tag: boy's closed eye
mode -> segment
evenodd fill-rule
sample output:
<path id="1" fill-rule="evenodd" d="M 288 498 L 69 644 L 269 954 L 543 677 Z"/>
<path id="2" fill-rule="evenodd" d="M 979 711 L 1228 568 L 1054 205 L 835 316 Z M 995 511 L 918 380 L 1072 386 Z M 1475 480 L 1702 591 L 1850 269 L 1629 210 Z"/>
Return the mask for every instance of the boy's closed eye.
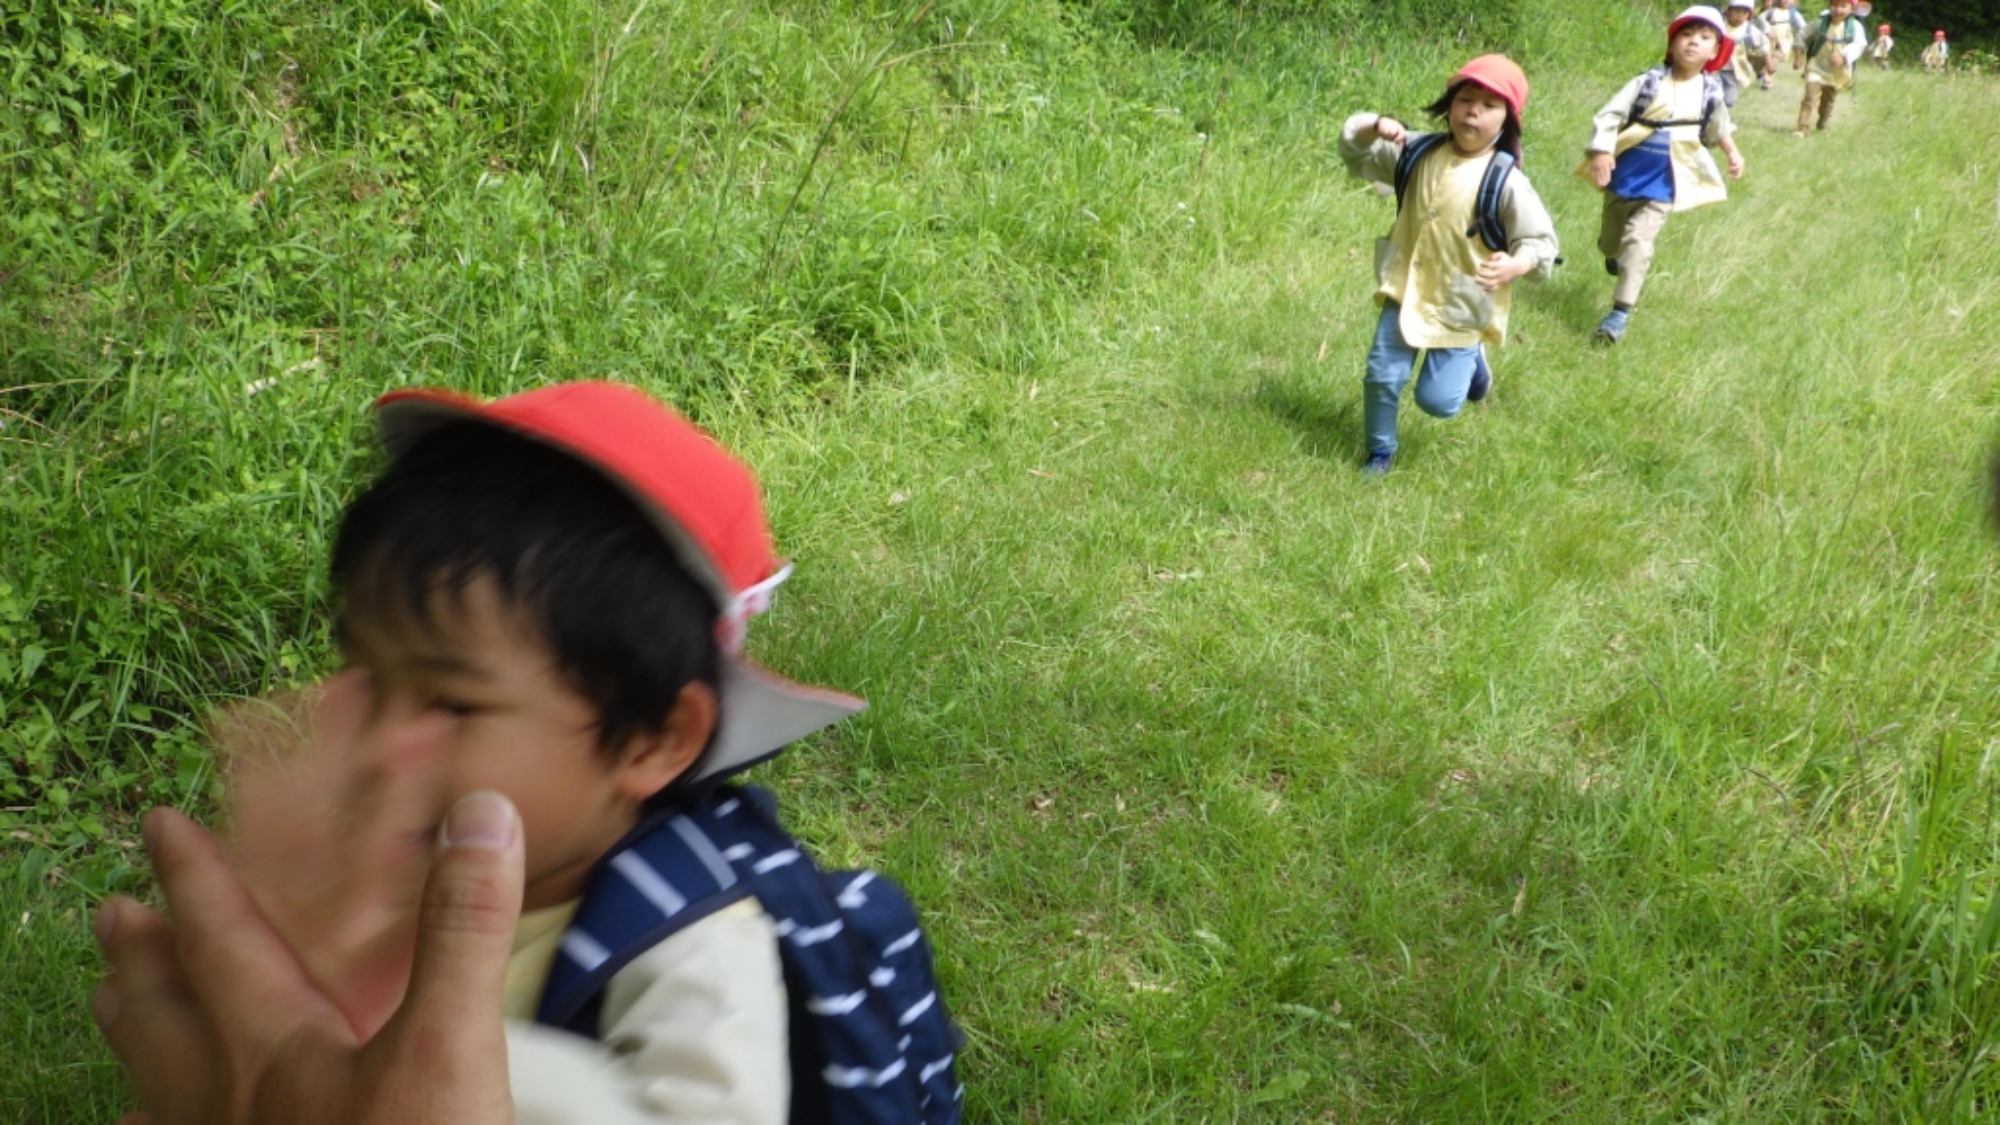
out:
<path id="1" fill-rule="evenodd" d="M 489 708 L 482 704 L 448 697 L 436 697 L 429 702 L 427 709 L 441 711 L 451 715 L 456 718 L 468 718 L 479 714 Z"/>

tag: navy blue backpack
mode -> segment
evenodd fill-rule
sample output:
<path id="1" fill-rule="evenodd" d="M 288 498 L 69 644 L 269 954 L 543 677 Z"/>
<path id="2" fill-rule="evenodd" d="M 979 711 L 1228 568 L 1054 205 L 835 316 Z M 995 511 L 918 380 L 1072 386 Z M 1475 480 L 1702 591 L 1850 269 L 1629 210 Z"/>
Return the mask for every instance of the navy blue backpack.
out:
<path id="1" fill-rule="evenodd" d="M 952 1063 L 962 1040 L 939 999 L 930 953 L 911 903 L 891 881 L 871 871 L 822 872 L 778 824 L 772 797 L 764 790 L 726 785 L 637 829 L 593 876 L 547 978 L 536 1019 L 541 1023 L 597 1038 L 603 990 L 614 973 L 680 929 L 734 903 L 753 896 L 776 922 L 790 1013 L 793 1124 L 952 1125 L 960 1120 L 962 1093 Z"/>
<path id="2" fill-rule="evenodd" d="M 1477 237 L 1490 251 L 1503 252 L 1509 250 L 1508 236 L 1499 214 L 1500 203 L 1507 179 L 1517 163 L 1510 152 L 1495 151 L 1484 173 L 1476 196 L 1473 221 L 1466 233 L 1468 237 Z M 1402 208 L 1408 183 L 1419 160 L 1450 137 L 1445 132 L 1413 134 L 1408 138 L 1394 170 L 1394 188 L 1398 213 Z"/>

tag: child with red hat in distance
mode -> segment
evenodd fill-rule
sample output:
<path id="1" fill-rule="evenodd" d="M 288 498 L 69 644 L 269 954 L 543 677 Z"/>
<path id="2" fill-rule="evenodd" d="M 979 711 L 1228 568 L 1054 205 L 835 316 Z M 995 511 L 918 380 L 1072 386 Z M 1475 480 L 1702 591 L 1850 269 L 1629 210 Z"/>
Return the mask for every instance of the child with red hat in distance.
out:
<path id="1" fill-rule="evenodd" d="M 1934 31 L 1932 41 L 1921 54 L 1920 60 L 1926 72 L 1933 73 L 1942 73 L 1946 68 L 1949 55 L 1949 47 L 1945 30 L 1939 29 Z"/>
<path id="2" fill-rule="evenodd" d="M 1879 69 L 1887 69 L 1889 56 L 1893 49 L 1892 25 L 1885 23 L 1878 25 L 1876 37 L 1868 48 L 1868 57 L 1875 61 Z"/>
<path id="3" fill-rule="evenodd" d="M 1485 55 L 1470 61 L 1448 80 L 1443 95 L 1426 110 L 1446 125 L 1442 133 L 1414 134 L 1386 114 L 1361 113 L 1346 120 L 1338 145 L 1342 160 L 1356 177 L 1395 187 L 1399 213 L 1389 235 L 1377 242 L 1375 300 L 1381 307 L 1364 377 L 1365 475 L 1386 474 L 1397 448 L 1397 415 L 1401 392 L 1414 374 L 1416 405 L 1431 416 L 1448 418 L 1489 392 L 1492 377 L 1482 347 L 1505 342 L 1512 282 L 1522 277 L 1547 278 L 1559 254 L 1553 219 L 1519 166 L 1521 121 L 1530 90 L 1522 68 L 1502 55 Z"/>
<path id="4" fill-rule="evenodd" d="M 1804 138 L 1817 117 L 1816 129 L 1823 131 L 1830 122 L 1838 93 L 1854 86 L 1854 68 L 1866 48 L 1867 39 L 1865 25 L 1854 14 L 1853 0 L 1832 0 L 1828 10 L 1809 28 L 1800 47 L 1805 61 L 1805 91 L 1793 137 Z"/>
<path id="5" fill-rule="evenodd" d="M 1734 49 L 1723 16 L 1710 6 L 1694 6 L 1677 16 L 1668 26 L 1666 61 L 1634 77 L 1596 113 L 1584 163 L 1577 169 L 1604 193 L 1598 243 L 1607 271 L 1616 277 L 1611 310 L 1599 323 L 1595 339 L 1613 345 L 1621 339 L 1641 293 L 1659 235 L 1670 214 L 1726 200 L 1727 190 L 1707 148 L 1720 147 L 1728 158 L 1728 175 L 1740 179 L 1746 165 L 1732 138 L 1734 128 L 1716 73 L 1728 64 Z"/>
<path id="6" fill-rule="evenodd" d="M 522 912 L 503 988 L 511 1085 L 521 1121 L 779 1123 L 823 1116 L 858 1098 L 895 1107 L 869 1120 L 956 1121 L 949 1035 L 908 906 L 873 875 L 832 893 L 759 795 L 724 779 L 863 707 L 861 699 L 780 679 L 742 654 L 745 627 L 791 570 L 775 558 L 754 476 L 707 435 L 637 389 L 573 382 L 486 402 L 443 391 L 397 391 L 377 401 L 376 420 L 391 463 L 343 512 L 331 561 L 343 670 L 319 690 L 314 732 L 286 755 L 235 755 L 231 770 L 238 869 L 257 904 L 364 1040 L 388 1017 L 408 980 L 416 895 L 440 818 L 465 793 L 492 789 L 512 799 L 526 852 Z"/>

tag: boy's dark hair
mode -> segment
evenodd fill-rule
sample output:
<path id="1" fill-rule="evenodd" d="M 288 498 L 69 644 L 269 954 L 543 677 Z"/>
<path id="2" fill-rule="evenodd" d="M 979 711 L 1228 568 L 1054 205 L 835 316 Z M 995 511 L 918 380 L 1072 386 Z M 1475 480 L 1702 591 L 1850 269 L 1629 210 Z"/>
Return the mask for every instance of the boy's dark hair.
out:
<path id="1" fill-rule="evenodd" d="M 596 710 L 599 748 L 615 755 L 637 734 L 659 732 L 686 684 L 718 684 L 720 656 L 714 632 L 719 610 L 712 596 L 689 575 L 639 506 L 598 471 L 564 452 L 484 423 L 451 422 L 422 437 L 346 508 L 335 540 L 330 569 L 344 619 L 357 613 L 401 617 L 425 629 L 478 578 L 491 577 L 504 604 L 522 613 L 553 653 L 558 671 Z M 693 778 L 701 770 L 698 758 L 680 777 Z"/>
<path id="2" fill-rule="evenodd" d="M 1521 158 L 1521 127 L 1510 105 L 1505 111 L 1506 116 L 1495 142 L 1495 148 L 1512 154 L 1518 164 Z M 1461 89 L 1468 85 L 1479 85 L 1469 80 L 1463 80 L 1447 87 L 1442 96 L 1424 108 L 1425 112 L 1435 119 L 1442 120 L 1448 118 L 1450 107 Z"/>

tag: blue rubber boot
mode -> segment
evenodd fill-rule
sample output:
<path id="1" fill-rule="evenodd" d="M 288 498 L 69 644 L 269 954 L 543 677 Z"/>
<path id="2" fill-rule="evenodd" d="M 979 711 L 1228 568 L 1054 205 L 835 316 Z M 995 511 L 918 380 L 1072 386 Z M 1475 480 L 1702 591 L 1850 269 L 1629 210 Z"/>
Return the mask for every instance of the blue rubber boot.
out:
<path id="1" fill-rule="evenodd" d="M 1600 321 L 1595 333 L 1595 340 L 1608 344 L 1615 344 L 1619 342 L 1627 327 L 1631 310 L 1615 308 Z"/>

